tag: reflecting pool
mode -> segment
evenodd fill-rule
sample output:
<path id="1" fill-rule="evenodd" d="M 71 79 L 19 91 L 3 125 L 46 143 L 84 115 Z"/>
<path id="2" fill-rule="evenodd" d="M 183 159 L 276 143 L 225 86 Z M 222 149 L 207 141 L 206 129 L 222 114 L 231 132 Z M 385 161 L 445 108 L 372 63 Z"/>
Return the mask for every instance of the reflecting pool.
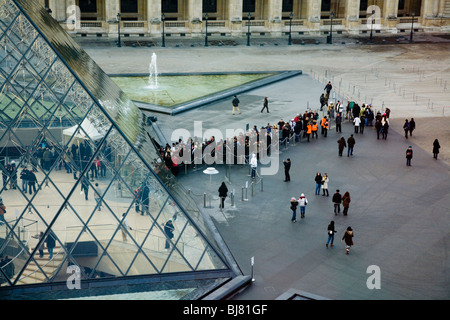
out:
<path id="1" fill-rule="evenodd" d="M 112 76 L 111 78 L 128 96 L 132 100 L 170 108 L 180 104 L 194 100 L 236 87 L 269 77 L 275 75 L 271 73 L 254 73 L 250 74 L 225 74 L 203 75 L 163 75 L 158 77 L 157 85 L 153 82 L 151 82 L 148 76 Z"/>

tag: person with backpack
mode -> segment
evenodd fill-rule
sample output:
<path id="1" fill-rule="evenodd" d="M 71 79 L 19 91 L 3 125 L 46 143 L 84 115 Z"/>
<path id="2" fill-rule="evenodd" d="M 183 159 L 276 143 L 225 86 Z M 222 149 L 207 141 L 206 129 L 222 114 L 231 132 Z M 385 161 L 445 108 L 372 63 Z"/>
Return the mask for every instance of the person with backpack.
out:
<path id="1" fill-rule="evenodd" d="M 232 109 L 232 113 L 234 116 L 236 109 L 240 115 L 241 113 L 239 109 L 239 104 L 240 102 L 236 95 L 235 95 L 232 101 L 233 111 Z"/>
<path id="2" fill-rule="evenodd" d="M 298 200 L 297 200 L 300 207 L 300 210 L 301 218 L 304 218 L 305 216 L 305 210 L 306 206 L 308 203 L 308 201 L 304 194 L 302 193 Z"/>

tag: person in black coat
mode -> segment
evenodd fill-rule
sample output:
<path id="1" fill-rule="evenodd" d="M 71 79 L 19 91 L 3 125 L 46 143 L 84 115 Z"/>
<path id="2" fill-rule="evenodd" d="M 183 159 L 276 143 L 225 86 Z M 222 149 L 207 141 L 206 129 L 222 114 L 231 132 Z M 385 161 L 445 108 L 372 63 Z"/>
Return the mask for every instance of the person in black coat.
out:
<path id="1" fill-rule="evenodd" d="M 433 143 L 433 157 L 437 160 L 439 152 L 440 146 L 438 139 L 435 139 Z"/>
<path id="2" fill-rule="evenodd" d="M 290 173 L 289 173 L 291 166 L 291 162 L 289 157 L 287 160 L 283 160 L 285 176 L 285 178 L 284 182 L 286 182 L 290 181 Z"/>
<path id="3" fill-rule="evenodd" d="M 413 157 L 413 153 L 412 146 L 409 146 L 406 151 L 406 164 L 407 166 L 411 166 L 411 160 Z"/>
<path id="4" fill-rule="evenodd" d="M 226 197 L 227 197 L 228 189 L 225 183 L 226 182 L 222 182 L 222 183 L 218 190 L 220 199 L 221 199 L 221 206 L 220 206 L 223 210 L 224 206 L 224 202 Z"/>
<path id="5" fill-rule="evenodd" d="M 340 190 L 338 189 L 335 194 L 334 194 L 332 198 L 332 202 L 334 203 L 334 212 L 336 216 L 339 212 L 340 214 L 340 205 L 342 201 L 342 197 L 340 193 Z"/>

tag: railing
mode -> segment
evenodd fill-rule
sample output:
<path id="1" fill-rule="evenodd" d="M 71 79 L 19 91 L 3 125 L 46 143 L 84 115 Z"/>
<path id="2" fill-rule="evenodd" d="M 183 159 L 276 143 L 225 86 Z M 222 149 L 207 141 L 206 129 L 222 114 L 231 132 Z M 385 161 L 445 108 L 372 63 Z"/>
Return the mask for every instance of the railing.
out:
<path id="1" fill-rule="evenodd" d="M 81 28 L 102 28 L 103 24 L 103 22 L 101 21 L 81 21 L 80 24 Z"/>
<path id="2" fill-rule="evenodd" d="M 146 22 L 140 21 L 122 21 L 121 23 L 123 28 L 145 28 L 146 26 Z"/>
<path id="3" fill-rule="evenodd" d="M 292 27 L 299 26 L 304 26 L 306 21 L 307 20 L 292 20 Z M 290 20 L 283 20 L 283 23 L 285 27 L 289 27 L 291 24 Z"/>
<path id="4" fill-rule="evenodd" d="M 246 26 L 250 25 L 250 27 L 265 27 L 265 20 L 253 20 L 247 21 L 249 20 L 243 20 L 244 24 L 244 26 Z"/>
<path id="5" fill-rule="evenodd" d="M 167 28 L 186 28 L 187 22 L 188 21 L 165 21 L 164 26 Z"/>
<path id="6" fill-rule="evenodd" d="M 332 19 L 334 20 L 328 19 L 322 19 L 321 21 L 321 25 L 327 26 L 325 25 L 331 25 L 331 21 L 333 22 L 333 26 L 335 26 L 344 25 L 344 21 L 346 20 L 342 19 Z"/>
<path id="7" fill-rule="evenodd" d="M 398 18 L 397 23 L 407 23 L 411 24 L 412 21 L 414 21 L 414 23 L 419 23 L 419 18 L 417 17 L 414 18 L 410 17 L 408 18 Z"/>

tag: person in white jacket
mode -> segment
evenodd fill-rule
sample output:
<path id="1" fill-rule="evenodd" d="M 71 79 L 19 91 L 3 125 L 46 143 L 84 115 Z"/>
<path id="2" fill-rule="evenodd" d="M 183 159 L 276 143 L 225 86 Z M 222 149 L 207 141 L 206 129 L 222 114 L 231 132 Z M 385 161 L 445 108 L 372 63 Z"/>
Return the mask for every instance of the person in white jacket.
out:
<path id="1" fill-rule="evenodd" d="M 301 218 L 304 218 L 305 216 L 305 210 L 306 206 L 308 203 L 308 201 L 304 194 L 302 193 L 298 200 L 299 205 L 300 209 Z"/>
<path id="2" fill-rule="evenodd" d="M 359 131 L 359 127 L 361 123 L 361 121 L 359 117 L 355 117 L 353 122 L 354 124 L 354 128 L 356 135 Z"/>
<path id="3" fill-rule="evenodd" d="M 254 179 L 256 174 L 257 166 L 257 159 L 256 154 L 252 153 L 252 157 L 250 161 L 251 171 L 251 178 Z"/>

